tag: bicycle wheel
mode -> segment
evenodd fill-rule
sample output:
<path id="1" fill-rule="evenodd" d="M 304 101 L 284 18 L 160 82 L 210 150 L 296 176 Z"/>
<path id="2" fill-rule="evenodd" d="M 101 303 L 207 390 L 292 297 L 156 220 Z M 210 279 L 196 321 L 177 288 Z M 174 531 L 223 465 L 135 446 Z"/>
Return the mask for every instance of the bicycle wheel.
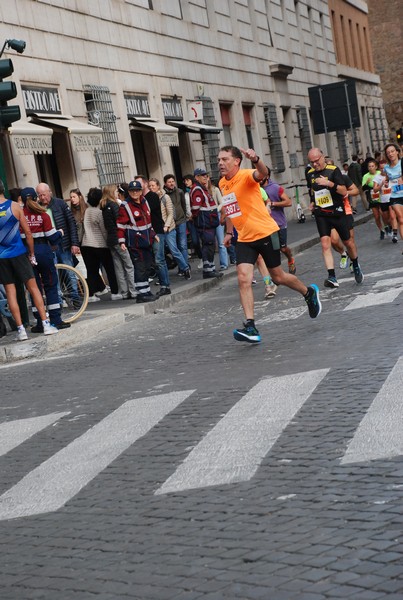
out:
<path id="1" fill-rule="evenodd" d="M 69 265 L 63 264 L 56 264 L 59 281 L 59 285 L 62 303 L 62 317 L 63 321 L 71 323 L 79 318 L 84 312 L 88 304 L 89 292 L 85 278 L 78 270 Z"/>

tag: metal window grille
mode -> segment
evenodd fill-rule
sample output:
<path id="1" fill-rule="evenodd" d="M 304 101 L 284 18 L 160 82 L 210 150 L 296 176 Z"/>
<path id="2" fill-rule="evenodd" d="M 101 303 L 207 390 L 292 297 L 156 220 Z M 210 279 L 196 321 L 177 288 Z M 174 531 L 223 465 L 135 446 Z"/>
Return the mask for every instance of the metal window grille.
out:
<path id="1" fill-rule="evenodd" d="M 274 104 L 267 104 L 263 106 L 264 112 L 264 116 L 271 156 L 273 171 L 276 173 L 285 172 L 285 167 L 284 156 L 282 147 L 277 114 L 276 107 Z"/>
<path id="2" fill-rule="evenodd" d="M 312 147 L 312 142 L 310 130 L 307 110 L 305 106 L 297 106 L 296 110 L 298 126 L 301 143 L 301 147 L 303 156 L 303 160 L 306 161 L 309 152 Z"/>
<path id="3" fill-rule="evenodd" d="M 353 127 L 351 131 L 352 133 L 352 143 L 353 153 L 356 154 L 361 154 L 362 150 L 360 146 L 361 144 L 360 132 L 358 128 L 354 127 Z"/>
<path id="4" fill-rule="evenodd" d="M 368 125 L 370 136 L 371 145 L 374 150 L 381 150 L 385 146 L 387 142 L 387 138 L 385 135 L 385 131 L 387 131 L 387 124 L 385 127 L 384 115 L 383 110 L 379 107 L 373 107 L 367 109 L 367 113 Z"/>
<path id="5" fill-rule="evenodd" d="M 218 152 L 219 154 L 220 143 L 218 134 L 202 133 L 201 136 L 204 159 L 207 171 L 209 172 L 212 180 L 218 182 L 220 176 L 218 168 Z M 204 116 L 203 121 L 205 125 L 215 126 L 217 125 L 214 111 L 213 101 L 208 97 L 199 97 L 203 104 L 203 114 Z"/>
<path id="6" fill-rule="evenodd" d="M 88 119 L 91 124 L 101 127 L 103 131 L 102 135 L 103 143 L 102 148 L 95 151 L 95 155 L 100 185 L 114 184 L 123 181 L 125 177 L 116 124 L 116 116 L 114 112 L 109 88 L 102 86 L 86 85 L 84 88 L 85 99 Z"/>
<path id="7" fill-rule="evenodd" d="M 345 130 L 337 130 L 336 132 L 337 144 L 338 142 L 339 157 L 340 163 L 348 162 L 349 159 L 347 143 Z"/>

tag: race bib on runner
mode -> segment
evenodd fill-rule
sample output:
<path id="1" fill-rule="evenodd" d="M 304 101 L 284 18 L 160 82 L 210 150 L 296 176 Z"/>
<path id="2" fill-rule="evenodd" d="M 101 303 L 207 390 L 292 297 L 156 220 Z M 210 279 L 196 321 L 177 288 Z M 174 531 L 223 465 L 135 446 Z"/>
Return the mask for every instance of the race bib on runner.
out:
<path id="1" fill-rule="evenodd" d="M 390 201 L 391 195 L 391 189 L 388 185 L 388 187 L 383 187 L 382 190 L 381 197 L 381 201 L 382 203 L 386 203 Z"/>
<path id="2" fill-rule="evenodd" d="M 398 183 L 394 183 L 392 186 L 392 189 L 393 193 L 397 193 L 398 192 L 403 191 L 403 185 Z"/>
<path id="3" fill-rule="evenodd" d="M 321 208 L 325 208 L 332 207 L 333 205 L 333 200 L 331 196 L 330 191 L 327 189 L 322 189 L 324 190 L 315 191 L 315 205 Z"/>
<path id="4" fill-rule="evenodd" d="M 237 201 L 236 196 L 233 192 L 223 196 L 223 205 L 225 213 L 227 217 L 237 217 L 242 215 L 239 205 Z"/>
<path id="5" fill-rule="evenodd" d="M 371 198 L 372 202 L 380 202 L 380 192 L 378 191 L 376 192 L 372 190 L 371 193 Z"/>

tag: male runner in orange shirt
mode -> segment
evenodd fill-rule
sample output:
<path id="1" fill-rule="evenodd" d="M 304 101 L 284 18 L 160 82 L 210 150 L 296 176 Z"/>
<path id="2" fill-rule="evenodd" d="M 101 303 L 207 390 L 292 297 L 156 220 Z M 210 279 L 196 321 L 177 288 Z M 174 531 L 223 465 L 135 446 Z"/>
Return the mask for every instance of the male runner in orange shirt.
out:
<path id="1" fill-rule="evenodd" d="M 227 246 L 231 243 L 233 225 L 239 234 L 236 248 L 238 281 L 241 301 L 246 320 L 242 329 L 235 329 L 233 333 L 236 340 L 259 344 L 261 338 L 254 322 L 254 301 L 252 287 L 253 272 L 256 259 L 261 255 L 274 282 L 278 285 L 284 285 L 302 294 L 308 306 L 309 314 L 313 319 L 321 313 L 321 304 L 319 298 L 319 290 L 316 285 L 306 286 L 294 275 L 284 272 L 281 266 L 281 257 L 278 233 L 279 228 L 273 218 L 269 215 L 261 197 L 259 182 L 267 177 L 268 169 L 253 149 L 244 150 L 233 146 L 226 146 L 220 149 L 218 158 L 220 174 L 222 175 L 219 185 L 223 198 L 223 204 L 227 217 L 226 222 L 227 232 L 223 242 Z M 256 169 L 240 169 L 243 155 L 251 161 Z"/>

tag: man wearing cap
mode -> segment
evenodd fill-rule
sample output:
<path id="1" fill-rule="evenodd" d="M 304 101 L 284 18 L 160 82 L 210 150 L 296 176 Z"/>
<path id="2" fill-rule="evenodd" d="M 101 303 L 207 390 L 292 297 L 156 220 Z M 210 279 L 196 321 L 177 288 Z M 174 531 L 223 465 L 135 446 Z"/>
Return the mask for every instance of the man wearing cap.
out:
<path id="1" fill-rule="evenodd" d="M 17 300 L 15 283 L 19 282 L 24 283 L 31 295 L 40 317 L 45 335 L 50 335 L 59 331 L 51 325 L 47 317 L 41 293 L 36 283 L 32 265 L 36 263 L 33 238 L 22 209 L 17 203 L 7 199 L 5 195 L 5 188 L 3 183 L 0 179 L 0 283 L 4 284 L 9 308 L 17 326 L 16 341 L 23 341 L 29 339 L 22 323 L 21 314 Z M 22 241 L 20 233 L 20 227 L 25 235 L 27 250 Z"/>
<path id="2" fill-rule="evenodd" d="M 56 246 L 54 251 L 58 262 L 74 267 L 77 262 L 73 263 L 73 256 L 80 254 L 78 234 L 76 222 L 72 213 L 66 202 L 60 198 L 53 197 L 51 190 L 48 184 L 42 182 L 37 185 L 36 190 L 40 205 L 45 207 L 47 214 L 50 216 L 52 223 L 56 229 L 62 229 L 64 233 L 63 237 Z M 71 287 L 71 297 L 73 302 L 79 299 L 77 279 L 69 273 L 65 273 L 68 279 Z"/>
<path id="3" fill-rule="evenodd" d="M 128 190 L 128 198 L 120 204 L 117 222 L 118 241 L 123 250 L 128 249 L 134 268 L 135 285 L 137 293 L 136 302 L 141 303 L 148 302 L 156 300 L 156 296 L 151 293 L 148 275 L 150 269 L 153 261 L 152 245 L 155 238 L 155 233 L 152 227 L 150 207 L 142 194 L 142 182 L 134 180 L 129 183 Z"/>
<path id="4" fill-rule="evenodd" d="M 59 243 L 63 235 L 63 230 L 56 230 L 53 226 L 51 220 L 44 207 L 38 204 L 36 190 L 30 186 L 21 190 L 20 195 L 24 206 L 23 211 L 33 237 L 35 257 L 37 264 L 33 266 L 36 281 L 39 289 L 44 290 L 46 297 L 46 304 L 51 324 L 59 329 L 70 328 L 71 324 L 63 321 L 61 315 L 61 308 L 59 294 L 58 277 L 55 265 L 52 247 Z M 44 333 L 43 325 L 37 309 L 33 306 L 32 311 L 37 321 L 36 325 L 31 328 L 32 333 Z M 25 243 L 26 237 L 23 230 L 20 235 Z"/>
<path id="5" fill-rule="evenodd" d="M 207 189 L 208 177 L 207 172 L 201 168 L 197 168 L 194 172 L 195 182 L 190 189 L 190 202 L 193 220 L 200 238 L 203 264 L 203 279 L 222 277 L 222 273 L 216 272 L 215 267 L 214 260 L 216 233 L 216 228 L 220 223 L 220 219 L 215 201 Z"/>

